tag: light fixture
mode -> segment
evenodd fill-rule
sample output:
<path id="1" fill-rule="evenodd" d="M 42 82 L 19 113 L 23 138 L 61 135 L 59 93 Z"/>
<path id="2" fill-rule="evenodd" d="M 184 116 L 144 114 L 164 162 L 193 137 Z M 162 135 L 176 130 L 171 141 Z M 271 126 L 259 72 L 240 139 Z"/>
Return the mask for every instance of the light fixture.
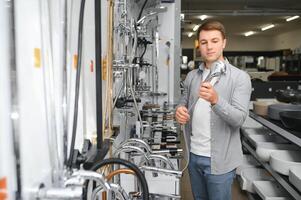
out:
<path id="1" fill-rule="evenodd" d="M 207 18 L 209 17 L 206 15 L 201 15 L 200 18 L 202 21 L 206 19 Z"/>
<path id="2" fill-rule="evenodd" d="M 193 31 L 197 31 L 200 25 L 196 25 L 193 27 Z"/>
<path id="3" fill-rule="evenodd" d="M 243 34 L 247 37 L 254 34 L 256 32 L 252 31 L 249 31 Z"/>
<path id="4" fill-rule="evenodd" d="M 300 17 L 301 16 L 295 15 L 297 16 L 290 17 L 285 20 L 288 22 L 294 20 Z"/>
<path id="5" fill-rule="evenodd" d="M 11 113 L 11 119 L 15 120 L 19 119 L 19 115 L 18 112 L 15 111 Z"/>
<path id="6" fill-rule="evenodd" d="M 192 37 L 193 33 L 191 31 L 189 34 L 188 32 L 188 37 Z"/>
<path id="7" fill-rule="evenodd" d="M 262 31 L 264 31 L 272 28 L 276 25 L 272 24 L 261 28 Z"/>
<path id="8" fill-rule="evenodd" d="M 180 19 L 183 20 L 185 19 L 185 14 L 183 13 L 180 14 Z"/>

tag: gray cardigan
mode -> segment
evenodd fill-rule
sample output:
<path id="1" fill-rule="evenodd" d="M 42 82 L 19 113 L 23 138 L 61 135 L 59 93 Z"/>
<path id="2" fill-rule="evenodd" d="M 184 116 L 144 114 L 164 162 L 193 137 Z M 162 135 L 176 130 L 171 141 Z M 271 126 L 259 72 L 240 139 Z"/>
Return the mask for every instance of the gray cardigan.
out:
<path id="1" fill-rule="evenodd" d="M 251 82 L 248 74 L 225 61 L 226 72 L 221 77 L 218 83 L 214 84 L 214 88 L 218 94 L 218 103 L 211 107 L 211 120 L 210 124 L 211 130 L 211 174 L 223 174 L 233 170 L 241 164 L 242 160 L 242 150 L 240 136 L 240 128 L 244 122 L 248 114 L 249 104 L 251 92 Z M 190 116 L 192 118 L 194 107 L 193 103 L 198 97 L 198 93 L 201 82 L 204 65 L 202 63 L 199 68 L 189 72 L 184 82 L 184 89 L 183 94 L 177 107 L 185 105 L 189 109 L 192 105 Z M 185 125 L 185 136 L 188 149 L 190 151 L 191 127 L 191 120 Z M 189 162 L 189 152 L 186 158 Z"/>

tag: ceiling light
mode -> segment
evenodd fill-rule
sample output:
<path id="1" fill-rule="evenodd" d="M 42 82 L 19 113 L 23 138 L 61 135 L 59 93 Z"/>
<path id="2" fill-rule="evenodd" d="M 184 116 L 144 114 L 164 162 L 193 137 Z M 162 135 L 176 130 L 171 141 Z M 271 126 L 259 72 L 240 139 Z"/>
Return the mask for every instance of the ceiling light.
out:
<path id="1" fill-rule="evenodd" d="M 200 18 L 202 21 L 206 19 L 208 16 L 206 15 L 201 15 Z"/>
<path id="2" fill-rule="evenodd" d="M 247 37 L 254 34 L 255 32 L 254 31 L 250 31 L 243 34 Z"/>
<path id="3" fill-rule="evenodd" d="M 11 115 L 11 119 L 15 120 L 19 119 L 19 114 L 16 112 L 12 112 Z"/>
<path id="4" fill-rule="evenodd" d="M 188 37 L 192 37 L 193 33 L 191 31 L 189 34 L 188 32 Z"/>
<path id="5" fill-rule="evenodd" d="M 180 14 L 180 19 L 183 20 L 184 20 L 185 16 L 185 14 L 183 13 Z"/>
<path id="6" fill-rule="evenodd" d="M 200 25 L 196 25 L 193 27 L 193 31 L 197 31 Z"/>
<path id="7" fill-rule="evenodd" d="M 288 22 L 294 20 L 300 17 L 297 15 L 296 16 L 290 17 L 285 20 Z"/>
<path id="8" fill-rule="evenodd" d="M 273 28 L 275 25 L 273 24 L 266 26 L 260 29 L 263 31 Z"/>

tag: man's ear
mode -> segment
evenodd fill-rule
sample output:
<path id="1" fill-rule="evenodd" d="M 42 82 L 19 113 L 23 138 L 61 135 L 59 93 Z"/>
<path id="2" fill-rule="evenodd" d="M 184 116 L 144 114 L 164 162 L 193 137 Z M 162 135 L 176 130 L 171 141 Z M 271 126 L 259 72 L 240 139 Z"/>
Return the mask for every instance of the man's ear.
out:
<path id="1" fill-rule="evenodd" d="M 227 39 L 224 39 L 223 44 L 223 49 L 225 49 L 227 41 Z"/>

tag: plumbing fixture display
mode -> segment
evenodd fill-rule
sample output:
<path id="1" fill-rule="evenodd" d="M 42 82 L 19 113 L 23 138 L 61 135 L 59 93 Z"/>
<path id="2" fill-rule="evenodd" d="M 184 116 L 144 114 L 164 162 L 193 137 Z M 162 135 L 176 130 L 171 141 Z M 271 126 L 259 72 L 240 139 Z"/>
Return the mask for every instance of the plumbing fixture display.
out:
<path id="1" fill-rule="evenodd" d="M 26 1 L 0 1 L 0 21 L 3 26 L 0 35 L 1 45 L 0 49 L 2 66 L 0 87 L 5 97 L 0 100 L 1 111 L 0 158 L 6 163 L 1 163 L 0 172 L 0 196 L 6 199 L 30 200 L 35 199 L 116 199 L 120 200 L 137 199 L 180 199 L 180 181 L 183 171 L 180 166 L 180 161 L 183 151 L 180 129 L 174 119 L 175 104 L 179 95 L 178 87 L 180 78 L 175 76 L 180 70 L 180 38 L 176 35 L 180 30 L 180 1 L 169 2 L 142 0 L 82 0 L 78 1 L 66 0 L 30 0 Z M 164 190 L 165 185 L 169 185 L 168 189 Z"/>

